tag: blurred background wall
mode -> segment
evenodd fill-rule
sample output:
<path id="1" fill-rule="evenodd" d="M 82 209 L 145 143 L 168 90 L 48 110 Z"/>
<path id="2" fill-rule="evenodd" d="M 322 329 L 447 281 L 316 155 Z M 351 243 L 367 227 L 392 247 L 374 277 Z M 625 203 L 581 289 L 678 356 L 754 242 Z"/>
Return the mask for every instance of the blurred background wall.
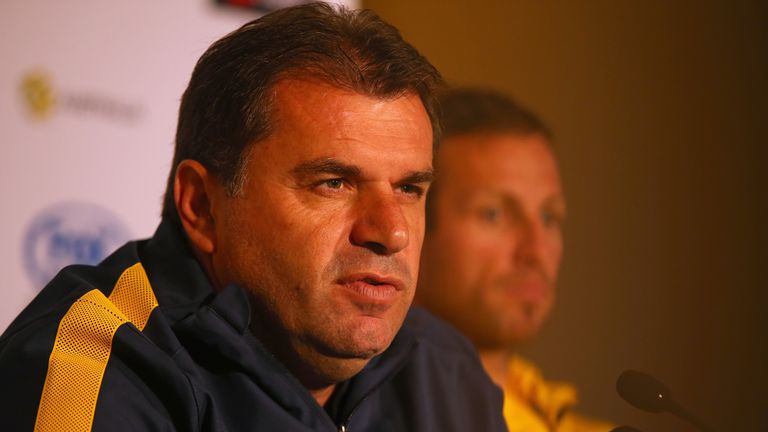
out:
<path id="1" fill-rule="evenodd" d="M 768 3 L 761 1 L 556 1 L 362 0 L 364 4 L 395 24 L 454 84 L 491 86 L 509 93 L 538 112 L 554 129 L 569 203 L 564 266 L 561 273 L 558 304 L 540 339 L 523 351 L 543 368 L 546 377 L 573 381 L 580 387 L 583 411 L 649 431 L 686 431 L 688 426 L 668 416 L 641 413 L 620 400 L 614 389 L 616 377 L 627 367 L 648 371 L 668 384 L 679 401 L 723 431 L 768 430 L 768 297 L 764 267 L 766 263 L 766 176 L 762 173 L 768 158 Z"/>

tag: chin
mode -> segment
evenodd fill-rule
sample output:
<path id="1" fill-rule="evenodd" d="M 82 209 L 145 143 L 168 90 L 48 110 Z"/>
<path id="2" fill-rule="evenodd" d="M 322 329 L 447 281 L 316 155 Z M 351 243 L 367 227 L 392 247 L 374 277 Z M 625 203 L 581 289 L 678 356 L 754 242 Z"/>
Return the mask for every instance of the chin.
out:
<path id="1" fill-rule="evenodd" d="M 369 360 L 375 356 L 380 354 L 388 348 L 392 341 L 394 335 L 388 332 L 384 334 L 378 333 L 371 334 L 361 333 L 351 336 L 340 352 L 343 357 Z"/>
<path id="2" fill-rule="evenodd" d="M 479 349 L 489 349 L 493 350 L 514 348 L 527 343 L 535 339 L 539 332 L 540 325 L 532 323 L 515 323 L 512 325 L 496 327 L 494 330 L 481 332 L 470 338 Z"/>
<path id="3" fill-rule="evenodd" d="M 348 344 L 341 345 L 337 343 L 326 341 L 322 342 L 315 340 L 314 342 L 304 346 L 298 354 L 298 362 L 293 364 L 294 368 L 288 367 L 307 388 L 321 388 L 342 382 L 351 378 L 361 371 L 367 364 L 373 356 L 368 351 L 356 349 Z"/>
<path id="4" fill-rule="evenodd" d="M 514 346 L 530 342 L 538 336 L 540 329 L 540 324 L 530 324 L 528 325 L 521 325 L 507 331 L 502 338 L 504 343 L 508 346 Z"/>
<path id="5" fill-rule="evenodd" d="M 399 326 L 393 326 L 391 320 L 379 317 L 363 316 L 358 316 L 352 319 L 345 320 L 343 324 L 330 333 L 318 334 L 312 343 L 315 354 L 315 373 L 330 382 L 339 382 L 349 379 L 361 371 L 371 359 L 385 351 L 391 343 Z"/>
<path id="6" fill-rule="evenodd" d="M 316 366 L 316 373 L 324 378 L 329 383 L 333 384 L 345 381 L 355 376 L 366 366 L 370 359 L 354 358 L 347 358 L 343 359 L 337 358 L 330 358 L 323 362 L 322 362 Z"/>
<path id="7" fill-rule="evenodd" d="M 365 318 L 352 320 L 331 333 L 319 334 L 313 340 L 314 350 L 323 356 L 330 359 L 367 361 L 387 349 L 393 339 L 395 334 L 387 322 L 379 318 L 363 317 Z"/>
<path id="8" fill-rule="evenodd" d="M 394 338 L 397 332 L 402 325 L 404 314 L 402 318 L 389 316 L 374 316 L 362 315 L 357 317 L 348 323 L 348 331 L 341 340 L 342 345 L 347 345 L 351 352 L 356 352 L 363 356 L 372 357 L 386 350 Z"/>

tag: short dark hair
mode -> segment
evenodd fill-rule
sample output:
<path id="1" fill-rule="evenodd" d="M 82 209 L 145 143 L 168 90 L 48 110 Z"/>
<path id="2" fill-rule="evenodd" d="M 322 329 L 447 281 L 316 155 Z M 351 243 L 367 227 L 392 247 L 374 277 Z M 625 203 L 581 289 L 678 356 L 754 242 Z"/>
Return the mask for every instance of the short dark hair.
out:
<path id="1" fill-rule="evenodd" d="M 441 111 L 442 139 L 471 134 L 512 134 L 529 135 L 538 134 L 543 136 L 551 147 L 552 141 L 552 135 L 549 129 L 536 114 L 515 102 L 512 98 L 495 90 L 484 88 L 453 88 L 443 92 L 439 100 Z M 426 227 L 429 232 L 436 224 L 435 206 L 434 199 L 440 184 L 439 165 L 437 169 L 438 175 L 426 198 Z"/>
<path id="2" fill-rule="evenodd" d="M 551 141 L 551 132 L 535 113 L 515 102 L 512 98 L 495 90 L 479 88 L 454 88 L 445 92 L 440 99 L 443 133 L 443 138 L 466 134 L 485 133 L 503 133 L 540 134 Z"/>
<path id="3" fill-rule="evenodd" d="M 418 94 L 430 119 L 435 143 L 439 141 L 441 131 L 436 101 L 443 82 L 439 72 L 412 46 L 404 41 L 398 30 L 369 10 L 354 10 L 319 2 L 282 9 L 248 23 L 214 43 L 199 59 L 181 101 L 174 156 L 165 194 L 162 217 L 177 219 L 173 190 L 176 167 L 184 159 L 196 159 L 221 180 L 230 196 L 239 194 L 245 175 L 245 165 L 251 145 L 268 137 L 272 127 L 272 88 L 279 79 L 302 78 L 314 79 L 368 96 L 383 98 L 393 98 L 409 93 Z"/>

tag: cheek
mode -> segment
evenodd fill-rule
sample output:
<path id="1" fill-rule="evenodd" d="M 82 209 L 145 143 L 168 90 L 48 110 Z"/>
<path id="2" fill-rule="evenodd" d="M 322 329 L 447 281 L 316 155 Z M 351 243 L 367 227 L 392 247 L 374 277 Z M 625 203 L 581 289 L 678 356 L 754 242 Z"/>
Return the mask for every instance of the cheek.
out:
<path id="1" fill-rule="evenodd" d="M 563 242 L 561 236 L 558 234 L 552 236 L 547 246 L 547 262 L 545 263 L 547 272 L 553 280 L 558 276 L 563 250 Z"/>
<path id="2" fill-rule="evenodd" d="M 253 213 L 258 220 L 254 222 L 259 228 L 270 243 L 276 244 L 280 249 L 297 252 L 306 251 L 310 254 L 324 254 L 336 244 L 341 233 L 348 228 L 344 224 L 349 220 L 345 216 L 343 206 L 329 206 L 322 208 L 314 208 L 301 201 L 298 197 L 288 193 L 283 193 L 268 202 L 260 209 Z"/>
<path id="3" fill-rule="evenodd" d="M 221 221 L 224 225 L 221 250 L 229 255 L 223 259 L 232 261 L 229 265 L 238 265 L 240 272 L 252 272 L 268 263 L 282 262 L 282 266 L 290 266 L 294 268 L 281 270 L 292 272 L 303 269 L 314 271 L 319 270 L 312 264 L 327 261 L 327 256 L 331 254 L 341 231 L 342 217 L 325 215 L 319 216 L 304 210 L 289 199 L 270 200 L 263 196 L 261 200 L 255 200 L 233 207 L 231 215 L 223 216 Z"/>
<path id="4" fill-rule="evenodd" d="M 477 235 L 471 242 L 472 250 L 472 259 L 475 264 L 474 268 L 476 269 L 475 279 L 479 282 L 483 282 L 484 286 L 505 274 L 513 271 L 513 262 L 509 248 L 504 242 L 499 241 L 498 236 Z"/>
<path id="5" fill-rule="evenodd" d="M 418 270 L 421 253 L 424 246 L 425 234 L 425 222 L 423 209 L 423 205 L 420 209 L 414 209 L 417 211 L 410 211 L 406 213 L 406 222 L 408 226 L 409 243 L 405 253 L 406 253 L 409 264 L 415 265 L 414 269 Z"/>
<path id="6" fill-rule="evenodd" d="M 215 222 L 217 230 L 217 245 L 218 254 L 227 262 L 231 261 L 231 265 L 236 265 L 236 262 L 244 255 L 244 252 L 254 248 L 254 239 L 261 235 L 259 224 L 254 224 L 248 208 L 233 201 L 233 205 L 223 212 L 217 215 Z"/>
<path id="7" fill-rule="evenodd" d="M 489 259 L 495 262 L 502 261 L 509 261 L 512 255 L 512 249 L 514 244 L 514 240 L 509 231 L 496 227 L 487 226 L 484 224 L 474 220 L 468 220 L 460 229 L 464 240 L 464 244 L 467 249 L 471 250 L 473 255 L 481 255 L 485 261 Z"/>
<path id="8" fill-rule="evenodd" d="M 507 252 L 503 243 L 499 241 L 498 236 L 474 229 L 470 226 L 462 226 L 453 232 L 448 241 L 442 245 L 441 253 L 448 257 L 447 264 L 452 266 L 458 272 L 467 286 L 482 285 L 482 281 L 496 277 L 507 269 L 510 264 Z"/>

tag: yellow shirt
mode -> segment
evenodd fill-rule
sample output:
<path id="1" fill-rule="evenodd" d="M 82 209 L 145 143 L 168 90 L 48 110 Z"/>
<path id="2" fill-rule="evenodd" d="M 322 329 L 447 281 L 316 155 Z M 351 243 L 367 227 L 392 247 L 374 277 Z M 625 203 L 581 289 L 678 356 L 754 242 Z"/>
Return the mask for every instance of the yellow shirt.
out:
<path id="1" fill-rule="evenodd" d="M 509 432 L 594 432 L 603 431 L 608 432 L 614 426 L 608 423 L 578 415 L 569 410 L 577 403 L 577 391 L 571 384 L 545 381 L 538 369 L 531 363 L 517 356 L 513 356 L 509 363 L 507 381 L 503 387 L 504 395 L 504 416 L 506 420 Z"/>

